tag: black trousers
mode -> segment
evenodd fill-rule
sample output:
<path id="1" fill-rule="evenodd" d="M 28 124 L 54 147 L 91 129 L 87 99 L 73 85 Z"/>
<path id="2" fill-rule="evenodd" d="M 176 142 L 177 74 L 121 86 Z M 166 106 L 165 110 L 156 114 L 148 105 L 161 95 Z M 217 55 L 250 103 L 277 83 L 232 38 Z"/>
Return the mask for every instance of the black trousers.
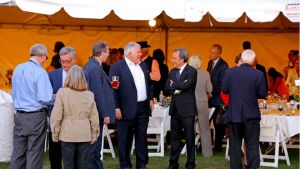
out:
<path id="1" fill-rule="evenodd" d="M 181 145 L 180 147 L 181 141 L 181 136 L 182 130 L 184 130 L 184 134 L 186 138 L 187 154 L 187 159 L 185 167 L 188 169 L 194 169 L 195 167 L 195 131 L 194 127 L 195 117 L 185 117 L 185 118 L 177 116 L 178 115 L 173 115 L 171 118 L 171 148 L 170 152 L 169 169 L 178 169 L 179 165 L 178 161 L 181 150 Z"/>
<path id="2" fill-rule="evenodd" d="M 97 141 L 93 144 L 89 144 L 88 147 L 87 154 L 87 159 L 85 167 L 85 169 L 103 169 L 103 163 L 101 159 L 101 154 L 100 154 L 102 146 L 102 140 L 103 128 L 103 124 L 104 123 L 100 122 L 99 126 L 100 130 L 100 135 L 98 136 Z M 101 119 L 99 120 L 101 121 Z"/>
<path id="3" fill-rule="evenodd" d="M 229 133 L 229 146 L 230 164 L 230 168 L 233 169 L 241 169 L 242 167 L 242 153 L 241 149 L 242 143 L 242 139 L 244 138 L 246 146 L 246 153 L 248 168 L 251 169 L 255 169 L 259 168 L 260 162 L 259 146 L 260 124 L 260 120 L 252 120 L 242 123 L 228 123 Z"/>
<path id="4" fill-rule="evenodd" d="M 221 151 L 222 149 L 223 140 L 226 130 L 226 125 L 218 123 L 216 123 L 216 119 L 219 111 L 221 108 L 222 107 L 219 106 L 215 107 L 215 110 L 210 120 L 211 121 L 212 119 L 215 127 L 215 136 L 214 149 L 217 150 Z"/>
<path id="5" fill-rule="evenodd" d="M 62 155 L 61 148 L 61 144 L 60 140 L 59 142 L 53 142 L 52 139 L 52 132 L 49 132 L 48 136 L 49 142 L 49 157 L 51 169 L 62 169 Z"/>
<path id="6" fill-rule="evenodd" d="M 149 117 L 147 107 L 148 102 L 143 102 L 141 103 L 137 103 L 137 110 L 135 119 L 131 120 L 124 120 L 116 121 L 119 137 L 119 156 L 120 168 L 123 169 L 132 168 L 132 165 L 130 155 L 130 151 L 132 146 L 133 136 L 134 134 L 135 138 L 135 142 L 136 162 L 136 169 L 145 168 L 148 162 L 148 158 L 147 135 L 147 130 L 149 119 Z"/>
<path id="7" fill-rule="evenodd" d="M 87 142 L 61 142 L 62 154 L 63 155 L 64 169 L 84 169 L 86 168 L 87 154 L 89 146 L 89 143 Z"/>

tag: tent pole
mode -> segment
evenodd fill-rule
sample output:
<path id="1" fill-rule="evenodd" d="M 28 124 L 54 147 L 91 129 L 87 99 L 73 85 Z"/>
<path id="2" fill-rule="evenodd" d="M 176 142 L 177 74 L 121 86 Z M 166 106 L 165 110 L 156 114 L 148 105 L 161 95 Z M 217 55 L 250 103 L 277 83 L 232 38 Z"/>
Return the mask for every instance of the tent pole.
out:
<path id="1" fill-rule="evenodd" d="M 168 35 L 169 31 L 169 28 L 165 28 L 165 62 L 167 65 L 168 61 L 168 39 L 169 35 L 168 37 L 169 33 Z"/>

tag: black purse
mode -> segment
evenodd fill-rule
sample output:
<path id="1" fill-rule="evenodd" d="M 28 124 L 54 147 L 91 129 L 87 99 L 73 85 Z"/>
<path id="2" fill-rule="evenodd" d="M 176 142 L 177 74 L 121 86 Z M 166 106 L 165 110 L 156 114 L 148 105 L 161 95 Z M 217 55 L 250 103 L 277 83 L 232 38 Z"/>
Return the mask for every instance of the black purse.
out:
<path id="1" fill-rule="evenodd" d="M 227 112 L 228 107 L 225 105 L 223 103 L 217 113 L 216 123 L 219 124 L 226 124 L 228 123 Z"/>

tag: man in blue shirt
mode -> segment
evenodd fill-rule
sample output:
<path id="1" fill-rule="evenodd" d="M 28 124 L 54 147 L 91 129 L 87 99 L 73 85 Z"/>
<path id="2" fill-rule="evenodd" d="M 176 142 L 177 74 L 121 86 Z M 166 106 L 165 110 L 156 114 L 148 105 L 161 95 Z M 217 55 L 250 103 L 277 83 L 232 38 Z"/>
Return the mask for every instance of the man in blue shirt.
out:
<path id="1" fill-rule="evenodd" d="M 30 60 L 17 66 L 12 77 L 12 96 L 15 108 L 17 113 L 15 115 L 15 125 L 13 135 L 13 152 L 11 162 L 11 169 L 18 169 L 22 168 L 31 169 L 41 169 L 43 162 L 43 152 L 47 127 L 47 113 L 46 109 L 47 107 L 46 103 L 50 101 L 52 97 L 52 88 L 47 74 L 42 65 L 47 59 L 48 50 L 43 44 L 35 44 L 30 49 Z"/>

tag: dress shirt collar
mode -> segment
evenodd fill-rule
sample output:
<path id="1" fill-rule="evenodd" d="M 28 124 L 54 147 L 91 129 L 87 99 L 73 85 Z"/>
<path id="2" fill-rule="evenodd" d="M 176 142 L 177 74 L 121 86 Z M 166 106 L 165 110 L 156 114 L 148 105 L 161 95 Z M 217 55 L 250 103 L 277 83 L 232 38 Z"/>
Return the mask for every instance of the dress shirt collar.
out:
<path id="1" fill-rule="evenodd" d="M 220 59 L 220 57 L 215 60 L 213 60 L 213 68 L 215 66 Z"/>
<path id="2" fill-rule="evenodd" d="M 125 57 L 125 60 L 128 66 L 135 66 L 140 64 L 140 62 L 137 64 L 136 64 L 128 59 L 129 58 Z"/>
<path id="3" fill-rule="evenodd" d="M 180 75 L 185 67 L 186 67 L 187 63 L 186 63 L 179 68 L 180 69 L 179 71 Z"/>
<path id="4" fill-rule="evenodd" d="M 41 64 L 36 58 L 32 57 L 31 56 L 30 61 L 31 61 L 36 64 L 40 66 L 41 66 Z"/>
<path id="5" fill-rule="evenodd" d="M 96 60 L 95 61 L 99 63 L 101 67 L 102 64 L 100 60 L 98 60 L 95 56 L 91 57 Z"/>

